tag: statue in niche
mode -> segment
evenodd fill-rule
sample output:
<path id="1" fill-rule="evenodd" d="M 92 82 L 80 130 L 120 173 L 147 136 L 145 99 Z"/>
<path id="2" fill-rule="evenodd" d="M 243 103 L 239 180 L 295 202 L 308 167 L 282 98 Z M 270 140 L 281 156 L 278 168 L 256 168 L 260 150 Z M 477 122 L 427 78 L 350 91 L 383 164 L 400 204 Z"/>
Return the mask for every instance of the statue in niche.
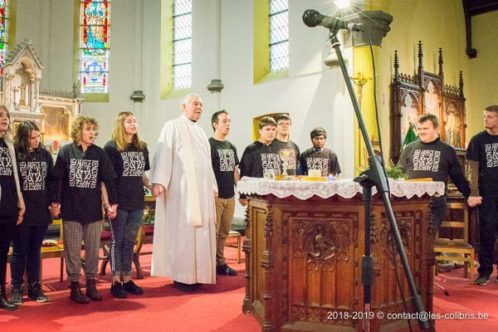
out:
<path id="1" fill-rule="evenodd" d="M 426 91 L 424 94 L 424 101 L 425 113 L 430 113 L 435 115 L 439 117 L 439 97 L 437 93 L 434 85 L 432 81 L 429 81 L 427 85 Z"/>
<path id="2" fill-rule="evenodd" d="M 410 127 L 411 126 L 416 128 L 418 113 L 415 102 L 412 98 L 412 95 L 408 93 L 405 97 L 401 106 L 400 112 L 401 112 L 401 125 L 400 129 L 401 135 L 400 140 L 401 138 L 401 144 L 403 144 L 405 138 Z"/>
<path id="3" fill-rule="evenodd" d="M 460 137 L 459 130 L 459 126 L 460 120 L 458 115 L 458 111 L 453 103 L 449 103 L 447 107 L 446 114 L 446 124 L 445 129 L 446 139 L 446 143 L 452 146 L 457 147 L 461 147 Z"/>
<path id="4" fill-rule="evenodd" d="M 28 106 L 30 103 L 30 76 L 26 68 L 25 64 L 22 63 L 16 71 L 16 76 L 13 81 L 13 87 L 14 106 Z"/>

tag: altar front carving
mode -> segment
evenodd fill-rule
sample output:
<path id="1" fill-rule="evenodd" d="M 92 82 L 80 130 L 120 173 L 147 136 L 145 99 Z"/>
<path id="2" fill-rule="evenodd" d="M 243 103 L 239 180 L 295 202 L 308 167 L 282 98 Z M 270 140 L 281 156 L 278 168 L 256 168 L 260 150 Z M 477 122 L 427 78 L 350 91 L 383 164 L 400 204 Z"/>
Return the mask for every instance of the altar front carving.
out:
<path id="1" fill-rule="evenodd" d="M 243 248 L 246 255 L 246 293 L 243 304 L 243 311 L 254 315 L 262 325 L 262 331 L 362 331 L 362 319 L 353 319 L 353 314 L 363 312 L 363 286 L 361 282 L 361 260 L 364 250 L 364 215 L 362 188 L 356 183 L 350 180 L 316 183 L 300 181 L 278 181 L 245 178 L 238 183 L 238 191 L 249 195 L 246 223 L 246 237 Z M 438 182 L 418 183 L 390 181 L 391 187 L 397 187 L 398 195 L 393 194 L 393 208 L 412 272 L 426 311 L 432 311 L 432 291 L 434 256 L 433 250 L 434 230 L 429 224 L 429 210 L 430 194 L 444 194 L 444 184 Z M 378 194 L 373 196 L 371 241 L 374 269 L 372 293 L 372 311 L 386 314 L 414 311 L 408 284 L 397 256 L 389 222 Z M 374 318 L 371 322 L 371 331 L 408 331 L 407 321 Z M 303 199 L 296 198 L 303 192 L 311 193 L 311 187 L 320 188 L 315 194 Z M 397 276 L 408 307 L 404 309 L 402 296 L 397 286 Z M 417 321 L 411 321 L 414 330 L 418 330 Z M 287 193 L 278 198 L 272 191 L 278 194 Z"/>
<path id="2" fill-rule="evenodd" d="M 79 115 L 81 104 L 83 100 L 80 95 L 80 88 L 78 84 L 74 84 L 71 91 L 41 89 L 42 71 L 43 67 L 30 41 L 24 41 L 16 46 L 7 56 L 3 68 L 3 76 L 0 76 L 0 103 L 6 106 L 9 110 L 14 129 L 21 122 L 27 120 L 35 122 L 40 129 L 45 144 L 51 152 L 56 153 L 59 147 L 70 140 L 70 126 L 73 119 Z"/>

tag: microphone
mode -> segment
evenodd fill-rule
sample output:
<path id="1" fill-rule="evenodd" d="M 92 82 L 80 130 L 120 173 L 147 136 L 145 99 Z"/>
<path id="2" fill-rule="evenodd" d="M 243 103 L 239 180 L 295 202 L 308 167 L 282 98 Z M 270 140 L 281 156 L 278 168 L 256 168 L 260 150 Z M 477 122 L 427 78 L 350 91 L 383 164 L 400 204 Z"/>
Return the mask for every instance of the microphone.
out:
<path id="1" fill-rule="evenodd" d="M 332 30 L 336 30 L 343 29 L 353 31 L 361 31 L 361 24 L 357 23 L 348 22 L 344 20 L 324 15 L 320 14 L 317 10 L 309 9 L 304 12 L 302 17 L 304 24 L 310 27 L 315 27 L 319 25 Z"/>

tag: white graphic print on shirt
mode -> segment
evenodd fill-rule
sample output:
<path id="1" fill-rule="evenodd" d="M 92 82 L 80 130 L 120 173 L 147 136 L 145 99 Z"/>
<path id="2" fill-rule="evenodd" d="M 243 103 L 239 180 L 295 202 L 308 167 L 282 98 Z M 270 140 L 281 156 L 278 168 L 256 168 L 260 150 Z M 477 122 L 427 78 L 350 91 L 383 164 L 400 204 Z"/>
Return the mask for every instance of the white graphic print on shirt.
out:
<path id="1" fill-rule="evenodd" d="M 145 166 L 145 161 L 144 152 L 128 151 L 126 152 L 121 152 L 121 157 L 123 161 L 123 171 L 122 176 L 135 177 L 140 177 L 144 174 Z"/>
<path id="2" fill-rule="evenodd" d="M 22 180 L 22 191 L 40 191 L 45 190 L 45 179 L 47 175 L 47 162 L 26 161 L 28 162 L 20 162 L 19 165 L 20 173 Z"/>
<path id="3" fill-rule="evenodd" d="M 308 170 L 321 170 L 321 174 L 322 176 L 326 176 L 328 175 L 329 165 L 329 158 L 321 158 L 317 157 L 313 158 L 312 157 L 308 157 L 307 159 L 306 157 L 306 162 Z"/>
<path id="4" fill-rule="evenodd" d="M 296 169 L 297 165 L 296 164 L 296 151 L 293 149 L 280 149 L 279 153 L 281 160 L 284 164 L 284 166 L 288 169 Z"/>
<path id="5" fill-rule="evenodd" d="M 217 149 L 218 154 L 220 163 L 220 171 L 223 171 L 230 172 L 234 171 L 235 165 L 235 158 L 234 151 L 231 149 Z"/>
<path id="6" fill-rule="evenodd" d="M 10 156 L 8 152 L 8 148 L 4 147 L 0 147 L 0 176 L 12 176 L 13 174 L 13 167 L 12 162 Z"/>
<path id="7" fill-rule="evenodd" d="M 497 167 L 498 165 L 498 143 L 489 143 L 484 145 L 485 149 L 486 159 L 486 167 L 490 168 Z"/>
<path id="8" fill-rule="evenodd" d="M 441 151 L 431 150 L 415 150 L 413 160 L 413 171 L 425 171 L 438 172 L 441 155 Z"/>
<path id="9" fill-rule="evenodd" d="M 275 170 L 279 173 L 280 167 L 280 158 L 278 154 L 272 153 L 262 153 L 261 156 L 262 165 L 263 171 L 268 170 Z"/>
<path id="10" fill-rule="evenodd" d="M 70 158 L 69 184 L 70 187 L 87 188 L 96 188 L 99 163 L 99 160 L 90 160 L 78 159 Z"/>

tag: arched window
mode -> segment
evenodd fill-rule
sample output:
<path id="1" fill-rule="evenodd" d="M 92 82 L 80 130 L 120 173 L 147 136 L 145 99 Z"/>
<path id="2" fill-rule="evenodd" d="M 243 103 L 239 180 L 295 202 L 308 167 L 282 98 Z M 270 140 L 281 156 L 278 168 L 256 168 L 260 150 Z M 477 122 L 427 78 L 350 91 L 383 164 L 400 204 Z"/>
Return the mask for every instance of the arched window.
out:
<path id="1" fill-rule="evenodd" d="M 79 66 L 78 75 L 81 86 L 81 91 L 89 101 L 107 101 L 109 74 L 110 42 L 110 26 L 111 0 L 81 0 L 79 4 L 79 34 L 78 38 L 79 46 Z"/>
<path id="2" fill-rule="evenodd" d="M 289 61 L 289 26 L 288 13 L 289 11 L 288 0 L 253 0 L 254 12 L 254 82 L 256 83 L 285 77 L 288 75 Z"/>
<path id="3" fill-rule="evenodd" d="M 161 5 L 162 14 L 161 29 L 161 97 L 164 98 L 180 96 L 188 92 L 192 85 L 192 0 L 162 0 Z"/>
<path id="4" fill-rule="evenodd" d="M 270 0 L 270 11 L 269 15 L 270 25 L 270 70 L 272 72 L 277 72 L 288 69 L 289 65 L 289 37 L 288 4 L 288 0 Z"/>
<path id="5" fill-rule="evenodd" d="M 192 0 L 175 0 L 173 8 L 173 23 L 174 27 L 173 34 L 173 59 L 174 57 L 173 67 L 174 89 L 183 89 L 190 88 L 192 83 L 192 69 L 191 65 L 192 61 Z"/>

